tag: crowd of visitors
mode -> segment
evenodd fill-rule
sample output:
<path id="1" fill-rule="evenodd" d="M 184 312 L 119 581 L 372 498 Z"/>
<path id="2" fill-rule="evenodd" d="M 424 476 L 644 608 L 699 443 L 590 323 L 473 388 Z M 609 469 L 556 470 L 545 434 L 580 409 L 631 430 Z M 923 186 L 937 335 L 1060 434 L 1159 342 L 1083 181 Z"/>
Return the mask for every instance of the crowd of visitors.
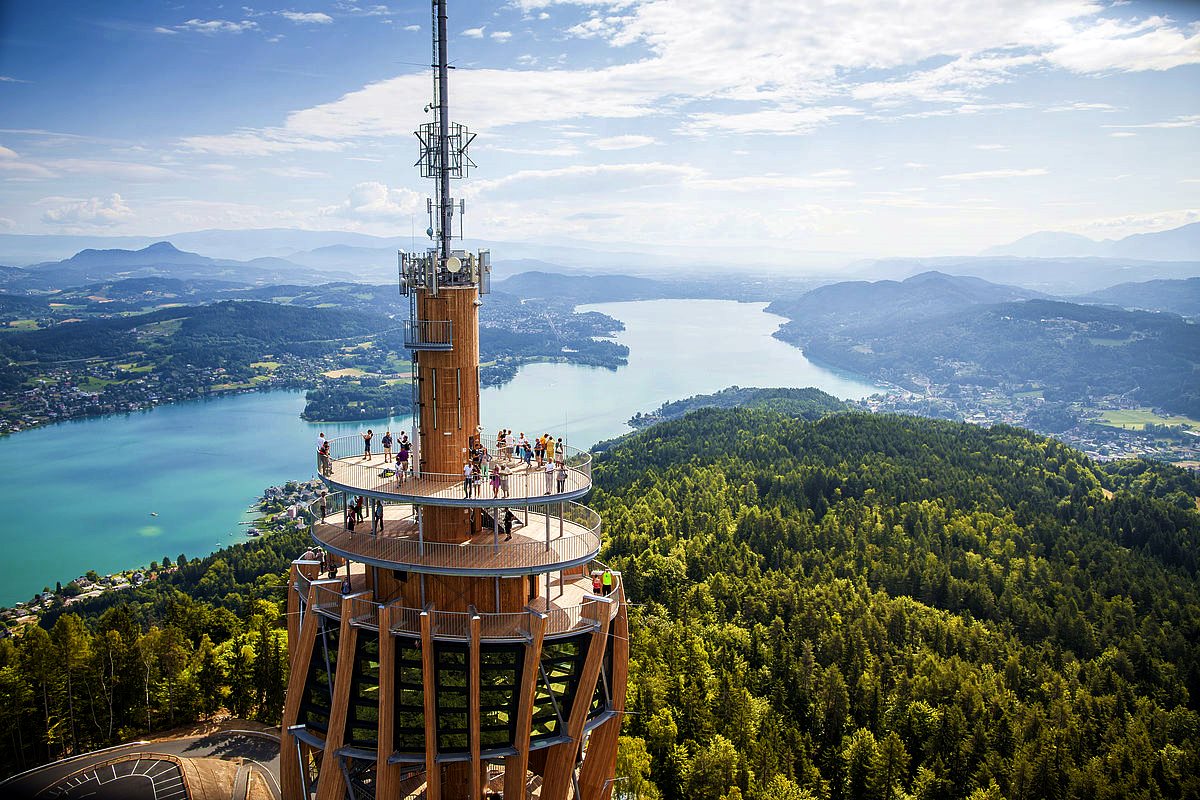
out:
<path id="1" fill-rule="evenodd" d="M 524 432 L 516 434 L 510 429 L 501 429 L 496 435 L 494 447 L 489 449 L 478 437 L 471 437 L 470 446 L 462 467 L 463 498 L 481 497 L 490 486 L 492 499 L 500 500 L 511 497 L 510 476 L 520 475 L 527 480 L 524 497 L 539 493 L 544 496 L 565 493 L 569 476 L 563 439 L 548 433 L 529 439 Z M 383 460 L 379 477 L 393 477 L 397 488 L 413 478 L 412 443 L 404 430 L 394 438 L 389 428 L 381 438 Z M 317 443 L 318 468 L 322 475 L 333 476 L 333 461 L 330 450 L 330 441 L 320 432 Z M 363 441 L 363 460 L 371 462 L 374 432 L 369 429 L 360 435 Z"/>

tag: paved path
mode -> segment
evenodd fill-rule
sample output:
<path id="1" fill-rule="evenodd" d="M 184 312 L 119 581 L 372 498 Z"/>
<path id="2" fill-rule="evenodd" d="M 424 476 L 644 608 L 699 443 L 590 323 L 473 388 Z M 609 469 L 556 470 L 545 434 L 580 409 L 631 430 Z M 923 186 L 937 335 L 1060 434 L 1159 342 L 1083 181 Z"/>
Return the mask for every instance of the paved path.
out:
<path id="1" fill-rule="evenodd" d="M 244 758 L 253 769 L 261 774 L 276 800 L 280 798 L 278 786 L 279 746 L 273 735 L 232 731 L 220 731 L 200 736 L 194 736 L 159 742 L 136 742 L 53 763 L 0 782 L 0 796 L 6 800 L 24 800 L 35 797 L 41 791 L 76 773 L 129 753 L 154 753 L 172 755 L 185 758 L 215 758 L 225 760 Z M 244 793 L 245 781 L 240 782 Z M 122 792 L 127 784 L 122 783 Z"/>

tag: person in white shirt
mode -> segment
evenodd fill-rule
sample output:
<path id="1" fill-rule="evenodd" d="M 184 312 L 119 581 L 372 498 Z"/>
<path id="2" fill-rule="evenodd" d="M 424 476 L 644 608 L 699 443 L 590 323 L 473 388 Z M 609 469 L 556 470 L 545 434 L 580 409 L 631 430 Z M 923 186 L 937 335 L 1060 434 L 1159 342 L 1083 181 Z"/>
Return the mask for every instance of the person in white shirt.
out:
<path id="1" fill-rule="evenodd" d="M 546 489 L 545 494 L 548 495 L 552 494 L 554 484 L 555 468 L 554 463 L 546 460 L 544 469 L 545 477 L 545 485 Z"/>

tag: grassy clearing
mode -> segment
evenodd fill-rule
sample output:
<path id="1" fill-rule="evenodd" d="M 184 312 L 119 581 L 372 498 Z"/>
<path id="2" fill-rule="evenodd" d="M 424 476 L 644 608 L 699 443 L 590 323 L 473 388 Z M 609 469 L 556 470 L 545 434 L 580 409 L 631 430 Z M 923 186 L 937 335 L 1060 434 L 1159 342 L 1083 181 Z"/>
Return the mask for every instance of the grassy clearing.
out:
<path id="1" fill-rule="evenodd" d="M 123 383 L 123 381 L 90 376 L 78 382 L 77 386 L 81 391 L 98 392 L 110 385 Z"/>
<path id="2" fill-rule="evenodd" d="M 357 368 L 351 367 L 327 371 L 322 374 L 326 377 L 331 378 L 360 377 L 366 374 L 364 370 Z"/>
<path id="3" fill-rule="evenodd" d="M 38 330 L 38 325 L 36 321 L 32 319 L 19 319 L 17 320 L 13 320 L 8 323 L 8 326 L 16 330 Z"/>
<path id="4" fill-rule="evenodd" d="M 1182 425 L 1188 425 L 1194 428 L 1200 428 L 1200 421 L 1184 416 L 1164 416 L 1156 414 L 1149 407 L 1145 408 L 1101 411 L 1098 420 L 1101 424 L 1115 428 L 1131 430 L 1144 430 L 1147 424 L 1165 425 L 1174 427 Z"/>
<path id="5" fill-rule="evenodd" d="M 256 369 L 261 369 L 273 372 L 281 366 L 281 362 L 271 361 L 259 361 L 257 362 L 252 362 L 249 366 Z"/>

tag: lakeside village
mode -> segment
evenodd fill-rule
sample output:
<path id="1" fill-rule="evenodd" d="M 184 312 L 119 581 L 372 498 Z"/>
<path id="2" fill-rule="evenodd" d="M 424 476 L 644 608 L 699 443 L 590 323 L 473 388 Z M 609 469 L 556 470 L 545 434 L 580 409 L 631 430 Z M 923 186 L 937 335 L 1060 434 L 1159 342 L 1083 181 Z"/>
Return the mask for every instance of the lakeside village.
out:
<path id="1" fill-rule="evenodd" d="M 109 592 L 118 592 L 140 586 L 179 569 L 186 556 L 182 554 L 173 562 L 168 556 L 145 567 L 125 570 L 102 576 L 91 570 L 64 585 L 59 581 L 52 590 L 48 585 L 30 600 L 19 602 L 8 608 L 0 608 L 0 638 L 16 635 L 27 625 L 36 624 L 42 614 L 57 608 L 65 608 Z M 246 534 L 253 538 L 305 525 L 298 509 L 315 501 L 323 485 L 316 479 L 308 481 L 289 481 L 281 486 L 268 487 L 250 509 L 257 514 L 254 520 L 241 524 L 247 527 Z"/>
<path id="2" fill-rule="evenodd" d="M 256 362 L 256 374 L 245 380 L 232 376 L 223 368 L 197 368 L 187 364 L 184 370 L 164 371 L 134 364 L 119 364 L 107 359 L 92 359 L 48 368 L 29 381 L 26 388 L 10 392 L 0 404 L 0 434 L 10 434 L 56 421 L 146 410 L 157 405 L 224 394 L 266 389 L 309 388 L 321 373 L 340 366 L 335 357 L 300 358 L 285 353 Z"/>
<path id="3" fill-rule="evenodd" d="M 1040 389 L 1026 385 L 989 387 L 967 384 L 929 385 L 922 391 L 912 391 L 896 386 L 858 402 L 859 407 L 877 413 L 898 413 L 956 420 L 984 426 L 1006 424 L 1025 428 L 1057 439 L 1083 452 L 1096 461 L 1107 461 L 1131 458 L 1144 458 L 1172 463 L 1189 469 L 1200 470 L 1200 425 L 1174 417 L 1166 410 L 1143 408 L 1125 396 L 1114 395 L 1092 398 L 1086 403 L 1047 402 Z"/>

